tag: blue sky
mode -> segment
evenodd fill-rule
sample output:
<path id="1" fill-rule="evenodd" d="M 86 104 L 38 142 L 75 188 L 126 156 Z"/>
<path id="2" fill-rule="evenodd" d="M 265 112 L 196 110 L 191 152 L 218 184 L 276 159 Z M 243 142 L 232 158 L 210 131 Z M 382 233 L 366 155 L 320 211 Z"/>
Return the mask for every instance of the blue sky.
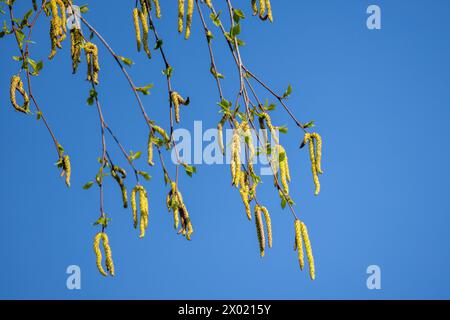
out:
<path id="1" fill-rule="evenodd" d="M 246 220 L 238 192 L 231 187 L 228 167 L 199 165 L 195 177 L 180 176 L 180 186 L 194 224 L 195 232 L 191 243 L 176 235 L 164 203 L 166 192 L 159 167 L 148 169 L 153 179 L 146 184 L 150 199 L 150 223 L 148 236 L 141 241 L 132 227 L 130 211 L 121 208 L 117 186 L 111 182 L 106 184 L 106 210 L 113 219 L 108 231 L 117 271 L 116 278 L 102 278 L 96 269 L 92 240 L 97 229 L 91 226 L 98 216 L 98 191 L 94 188 L 85 192 L 81 187 L 96 174 L 101 144 L 96 109 L 86 105 L 89 85 L 85 80 L 85 66 L 81 66 L 78 75 L 72 75 L 68 41 L 51 62 L 46 59 L 50 49 L 47 20 L 42 18 L 36 28 L 32 56 L 44 60 L 45 69 L 33 83 L 34 92 L 57 136 L 71 158 L 73 167 L 72 188 L 66 189 L 53 164 L 57 159 L 50 139 L 41 122 L 14 112 L 9 103 L 8 90 L 10 77 L 19 67 L 10 57 L 18 54 L 11 37 L 0 40 L 0 89 L 0 144 L 2 148 L 0 190 L 0 298 L 115 299 L 129 298 L 146 299 L 230 298 L 237 299 L 333 299 L 450 298 L 450 251 L 448 186 L 450 153 L 448 147 L 450 106 L 450 51 L 447 13 L 450 8 L 448 1 L 272 1 L 275 23 L 264 23 L 251 16 L 249 0 L 242 7 L 247 15 L 242 27 L 242 38 L 247 42 L 241 53 L 246 65 L 280 93 L 291 83 L 294 91 L 288 102 L 302 121 L 314 120 L 324 140 L 322 191 L 319 197 L 314 197 L 307 151 L 297 149 L 301 135 L 279 106 L 273 116 L 275 124 L 286 124 L 291 130 L 281 140 L 288 152 L 293 180 L 291 187 L 297 210 L 309 228 L 316 261 L 317 279 L 311 283 L 307 273 L 299 271 L 294 250 L 292 220 L 288 211 L 281 208 L 269 177 L 257 193 L 271 212 L 275 244 L 263 260 L 259 257 L 254 225 Z M 202 119 L 204 128 L 215 127 L 219 119 L 216 88 L 209 72 L 209 58 L 197 13 L 194 18 L 192 37 L 188 42 L 176 33 L 176 4 L 162 3 L 163 19 L 156 24 L 174 69 L 173 84 L 180 93 L 191 96 L 191 104 L 182 110 L 182 127 L 192 131 L 194 121 Z M 164 126 L 168 125 L 166 88 L 161 57 L 155 52 L 151 61 L 136 53 L 131 16 L 132 4 L 117 4 L 112 8 L 103 2 L 91 1 L 86 17 L 103 35 L 119 54 L 133 59 L 135 65 L 129 70 L 137 85 L 154 84 L 151 95 L 143 98 L 148 114 Z M 125 80 L 111 58 L 100 45 L 101 67 L 99 93 L 106 119 L 128 150 L 144 150 L 147 138 L 147 129 Z M 223 85 L 226 96 L 233 98 L 238 87 L 236 69 L 218 32 L 211 26 L 216 36 L 215 50 L 219 71 L 227 76 Z M 366 28 L 366 8 L 371 4 L 380 5 L 382 12 L 382 30 L 371 31 Z M 65 268 L 73 264 L 81 267 L 81 290 L 67 290 Z M 373 264 L 381 266 L 382 290 L 368 290 L 366 268 Z M 18 12 L 24 13 L 32 1 L 17 1 Z M 113 157 L 121 159 L 113 142 L 108 141 Z M 138 165 L 147 168 L 142 158 Z"/>

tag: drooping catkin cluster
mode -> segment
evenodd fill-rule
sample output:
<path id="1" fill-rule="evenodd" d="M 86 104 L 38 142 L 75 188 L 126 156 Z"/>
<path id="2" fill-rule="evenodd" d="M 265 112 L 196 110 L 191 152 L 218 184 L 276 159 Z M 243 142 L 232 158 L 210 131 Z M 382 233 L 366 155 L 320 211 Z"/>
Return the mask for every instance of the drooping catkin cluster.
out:
<path id="1" fill-rule="evenodd" d="M 193 16 L 194 8 L 194 0 L 187 0 L 188 4 L 187 5 L 186 20 L 185 39 L 189 39 L 191 31 L 192 20 Z M 183 32 L 183 21 L 185 13 L 185 1 L 183 0 L 178 0 L 178 31 L 179 33 Z"/>
<path id="2" fill-rule="evenodd" d="M 303 222 L 298 219 L 294 220 L 295 231 L 295 235 L 294 250 L 298 250 L 298 259 L 301 270 L 303 270 L 304 266 L 304 261 L 303 244 L 304 244 L 309 266 L 310 277 L 313 281 L 315 278 L 315 267 L 313 254 L 307 228 Z"/>
<path id="3" fill-rule="evenodd" d="M 268 210 L 264 207 L 259 205 L 255 205 L 254 212 L 255 218 L 255 222 L 261 257 L 264 257 L 265 253 L 266 236 L 265 236 L 263 219 L 262 215 L 264 215 L 264 219 L 266 223 L 268 245 L 270 249 L 272 246 L 272 232 L 271 221 L 270 216 Z"/>
<path id="4" fill-rule="evenodd" d="M 185 105 L 185 106 L 189 105 L 190 101 L 189 97 L 185 99 L 177 92 L 173 91 L 171 93 L 171 100 L 174 106 L 175 115 L 175 119 L 178 124 L 180 121 L 180 105 Z"/>
<path id="5" fill-rule="evenodd" d="M 148 57 L 151 58 L 151 51 L 149 47 L 148 39 L 149 35 L 149 26 L 148 22 L 149 8 L 147 8 L 146 0 L 140 0 L 141 9 L 135 8 L 133 10 L 133 21 L 135 30 L 135 34 L 137 46 L 137 50 L 140 51 L 141 49 L 141 43 L 143 46 L 143 48 Z M 142 38 L 141 34 L 140 23 L 142 26 Z M 147 2 L 150 4 L 150 1 Z"/>
<path id="6" fill-rule="evenodd" d="M 15 75 L 11 77 L 10 88 L 10 101 L 15 110 L 26 114 L 30 113 L 30 109 L 29 107 L 30 101 L 28 95 L 23 86 L 23 83 L 19 75 Z M 16 96 L 16 92 L 20 93 L 23 99 L 23 104 L 21 105 L 20 106 L 17 102 Z"/>
<path id="7" fill-rule="evenodd" d="M 123 207 L 126 208 L 128 207 L 128 199 L 126 187 L 124 183 L 124 179 L 126 178 L 126 171 L 122 168 L 118 166 L 112 166 L 111 169 L 111 175 L 115 180 L 118 184 L 120 188 L 122 197 Z"/>
<path id="8" fill-rule="evenodd" d="M 140 212 L 139 227 L 140 233 L 139 237 L 142 238 L 145 236 L 145 232 L 148 227 L 149 210 L 148 207 L 148 196 L 146 191 L 143 186 L 138 184 L 133 189 L 131 193 L 131 203 L 133 218 L 133 224 L 134 228 L 137 228 L 138 222 L 137 217 L 138 219 L 137 208 L 137 201 L 136 197 L 139 196 L 139 208 Z"/>
<path id="9" fill-rule="evenodd" d="M 69 186 L 70 188 L 71 170 L 71 166 L 70 159 L 68 155 L 64 155 L 62 158 L 62 166 L 63 170 L 62 173 L 63 177 L 65 174 L 65 182 L 68 188 Z"/>
<path id="10" fill-rule="evenodd" d="M 279 144 L 279 141 L 277 131 L 277 127 L 275 127 L 272 123 L 270 115 L 265 112 L 260 115 L 259 121 L 261 126 L 262 127 L 260 128 L 264 130 L 264 134 L 265 142 L 266 144 L 270 142 L 268 140 L 267 131 L 263 129 L 267 128 L 266 127 L 266 124 L 271 134 L 271 136 L 275 144 Z"/>
<path id="11" fill-rule="evenodd" d="M 107 272 L 103 269 L 102 260 L 102 255 L 100 247 L 100 242 L 102 241 L 105 254 L 105 262 L 106 268 L 110 275 L 113 276 L 115 275 L 115 270 L 113 261 L 112 256 L 112 252 L 109 244 L 109 240 L 107 234 L 103 232 L 100 232 L 95 235 L 94 240 L 93 246 L 96 257 L 96 261 L 97 267 L 99 271 L 103 276 L 108 276 Z"/>
<path id="12" fill-rule="evenodd" d="M 285 195 L 289 195 L 289 183 L 291 180 L 287 154 L 285 150 L 281 145 L 277 145 L 277 151 L 279 167 L 279 170 L 281 182 Z"/>
<path id="13" fill-rule="evenodd" d="M 83 37 L 80 29 L 79 29 L 75 27 L 70 31 L 71 41 L 71 50 L 72 66 L 73 74 L 75 74 L 77 70 L 78 66 L 81 61 L 81 53 L 83 42 Z"/>
<path id="14" fill-rule="evenodd" d="M 61 43 L 65 40 L 66 36 L 67 29 L 66 22 L 66 8 L 62 0 L 50 0 L 51 16 L 52 16 L 50 24 L 51 53 L 48 58 L 51 59 L 56 55 L 56 50 L 57 48 L 61 49 L 62 47 Z M 58 7 L 60 12 L 61 16 L 59 16 Z"/>
<path id="15" fill-rule="evenodd" d="M 100 70 L 98 55 L 98 49 L 96 45 L 91 42 L 87 42 L 86 44 L 85 42 L 84 48 L 86 56 L 87 64 L 87 79 L 88 81 L 92 81 L 96 84 L 100 83 L 99 82 L 98 78 L 98 74 Z"/>
<path id="16" fill-rule="evenodd" d="M 251 4 L 253 13 L 254 16 L 259 14 L 260 19 L 264 20 L 269 19 L 269 21 L 273 22 L 273 18 L 270 0 L 259 0 L 259 8 L 258 10 L 257 1 L 255 0 L 251 0 Z"/>
<path id="17" fill-rule="evenodd" d="M 191 240 L 191 236 L 193 232 L 193 227 L 186 207 L 183 201 L 183 197 L 178 189 L 176 182 L 172 181 L 171 184 L 171 189 L 168 194 L 166 198 L 166 203 L 168 210 L 173 212 L 174 226 L 175 229 L 178 229 L 180 220 L 181 218 L 181 229 L 177 232 L 186 237 L 187 240 Z"/>
<path id="18" fill-rule="evenodd" d="M 309 149 L 312 173 L 315 186 L 315 195 L 318 195 L 320 192 L 320 182 L 317 174 L 322 174 L 323 172 L 321 168 L 322 146 L 322 141 L 321 136 L 317 133 L 306 133 L 303 141 L 302 146 L 308 144 L 309 144 Z"/>

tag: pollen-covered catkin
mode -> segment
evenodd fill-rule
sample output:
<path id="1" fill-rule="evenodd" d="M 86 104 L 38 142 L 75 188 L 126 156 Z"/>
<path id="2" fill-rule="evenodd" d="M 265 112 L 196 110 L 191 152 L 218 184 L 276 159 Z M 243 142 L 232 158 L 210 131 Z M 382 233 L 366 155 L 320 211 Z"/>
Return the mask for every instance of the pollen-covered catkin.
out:
<path id="1" fill-rule="evenodd" d="M 257 204 L 254 209 L 255 218 L 255 222 L 258 240 L 259 244 L 260 252 L 260 256 L 264 258 L 265 252 L 265 238 L 264 229 L 260 207 Z"/>
<path id="2" fill-rule="evenodd" d="M 23 86 L 23 83 L 20 77 L 16 75 L 15 75 L 11 78 L 10 89 L 10 101 L 15 110 L 27 114 L 30 112 L 29 107 L 30 101 L 28 95 Z M 23 105 L 21 106 L 17 103 L 16 96 L 16 92 L 18 92 L 22 95 L 23 99 Z"/>
<path id="3" fill-rule="evenodd" d="M 270 0 L 265 0 L 265 2 L 267 10 L 267 16 L 270 22 L 273 22 L 273 17 L 271 5 Z"/>
<path id="4" fill-rule="evenodd" d="M 140 51 L 141 49 L 141 34 L 139 20 L 139 12 L 138 8 L 134 8 L 133 11 L 133 21 L 134 25 L 136 42 L 137 46 L 137 50 Z"/>
<path id="5" fill-rule="evenodd" d="M 153 147 L 154 149 L 153 136 L 151 131 L 149 134 L 147 146 L 147 162 L 150 166 L 154 166 L 153 157 L 154 152 Z"/>
<path id="6" fill-rule="evenodd" d="M 304 143 L 309 143 L 309 149 L 311 165 L 311 169 L 315 186 L 315 195 L 317 196 L 320 192 L 320 182 L 318 176 L 317 169 L 315 152 L 314 147 L 314 141 L 311 134 L 307 133 L 306 132 L 304 139 Z"/>
<path id="7" fill-rule="evenodd" d="M 297 250 L 298 254 L 298 258 L 300 269 L 303 270 L 304 266 L 304 256 L 303 249 L 302 238 L 301 221 L 297 219 L 294 221 L 295 231 L 295 237 L 294 250 Z"/>
<path id="8" fill-rule="evenodd" d="M 265 18 L 266 6 L 266 0 L 259 0 L 259 7 L 260 5 L 259 11 L 259 15 L 261 19 Z"/>
<path id="9" fill-rule="evenodd" d="M 175 115 L 175 119 L 178 124 L 180 121 L 180 103 L 178 97 L 178 93 L 174 91 L 171 94 L 171 99 L 174 106 Z"/>
<path id="10" fill-rule="evenodd" d="M 189 39 L 191 31 L 191 27 L 192 23 L 194 8 L 194 0 L 188 0 L 188 4 L 186 18 L 186 24 L 185 39 Z"/>
<path id="11" fill-rule="evenodd" d="M 252 220 L 251 209 L 249 199 L 249 187 L 247 183 L 246 174 L 245 172 L 241 171 L 239 175 L 240 175 L 240 190 L 239 190 L 245 209 L 248 220 Z"/>
<path id="12" fill-rule="evenodd" d="M 148 206 L 148 196 L 146 190 L 142 186 L 139 190 L 140 213 L 140 233 L 139 237 L 142 238 L 145 236 L 145 232 L 148 226 L 148 213 L 149 215 Z"/>
<path id="13" fill-rule="evenodd" d="M 183 27 L 184 11 L 185 3 L 184 5 L 184 0 L 178 0 L 178 31 L 179 33 L 183 32 Z"/>
<path id="14" fill-rule="evenodd" d="M 137 226 L 137 207 L 136 198 L 136 194 L 138 190 L 136 186 L 134 189 L 133 187 L 131 194 L 130 199 L 132 211 L 133 221 L 133 225 L 135 229 Z"/>
<path id="15" fill-rule="evenodd" d="M 315 268 L 314 259 L 312 251 L 312 249 L 306 225 L 302 222 L 301 223 L 301 233 L 305 246 L 306 254 L 308 259 L 310 275 L 311 280 L 315 280 Z"/>
<path id="16" fill-rule="evenodd" d="M 260 206 L 260 209 L 264 215 L 264 217 L 266 224 L 267 233 L 268 247 L 271 248 L 272 248 L 272 231 L 271 220 L 270 215 L 266 207 L 262 206 Z"/>
<path id="17" fill-rule="evenodd" d="M 102 232 L 100 232 L 96 234 L 94 238 L 93 248 L 96 256 L 96 264 L 99 271 L 103 276 L 107 276 L 107 274 L 103 268 L 102 263 L 102 254 L 100 248 L 100 242 L 102 238 Z"/>
<path id="18" fill-rule="evenodd" d="M 155 5 L 155 14 L 158 19 L 161 18 L 161 10 L 159 0 L 153 0 L 153 2 Z"/>
<path id="19" fill-rule="evenodd" d="M 115 269 L 112 257 L 112 251 L 109 244 L 109 240 L 107 234 L 103 232 L 102 234 L 101 232 L 103 243 L 103 245 L 105 253 L 105 263 L 107 270 L 110 274 L 112 276 L 116 275 L 115 274 Z"/>
<path id="20" fill-rule="evenodd" d="M 98 84 L 99 83 L 98 78 L 98 73 L 100 70 L 99 62 L 98 57 L 98 49 L 96 45 L 90 42 L 89 42 L 85 44 L 84 49 L 86 54 L 87 64 L 88 67 L 87 70 L 88 71 L 87 78 L 88 81 L 92 81 L 96 84 Z"/>
<path id="21" fill-rule="evenodd" d="M 313 137 L 315 141 L 315 162 L 317 171 L 319 174 L 323 174 L 323 172 L 321 168 L 322 148 L 322 140 L 321 136 L 317 133 L 313 133 L 312 132 L 311 137 Z"/>
<path id="22" fill-rule="evenodd" d="M 81 61 L 81 52 L 83 40 L 83 37 L 81 33 L 81 30 L 75 27 L 70 31 L 71 41 L 71 47 L 72 69 L 72 73 L 75 74 L 77 70 L 78 66 Z"/>
<path id="23" fill-rule="evenodd" d="M 218 135 L 218 144 L 221 152 L 224 156 L 225 152 L 223 140 L 223 130 L 222 123 L 219 123 L 217 127 Z"/>
<path id="24" fill-rule="evenodd" d="M 287 196 L 289 193 L 289 188 L 288 181 L 290 180 L 289 171 L 286 152 L 282 146 L 278 144 L 278 149 L 279 165 L 281 182 L 283 187 L 284 192 Z"/>
<path id="25" fill-rule="evenodd" d="M 240 181 L 241 163 L 240 152 L 241 154 L 241 143 L 238 126 L 235 126 L 237 127 L 233 130 L 232 145 L 231 163 L 232 179 L 232 184 L 236 186 L 238 186 Z"/>
<path id="26" fill-rule="evenodd" d="M 256 16 L 258 13 L 258 9 L 257 5 L 256 0 L 251 0 L 251 4 L 253 13 L 253 16 Z"/>
<path id="27" fill-rule="evenodd" d="M 64 155 L 63 158 L 63 168 L 65 176 L 65 182 L 68 187 L 70 187 L 71 171 L 71 166 L 70 159 L 68 155 Z"/>
<path id="28" fill-rule="evenodd" d="M 149 48 L 148 41 L 149 28 L 147 20 L 148 16 L 148 12 L 142 8 L 142 11 L 139 12 L 139 15 L 142 26 L 142 33 L 143 31 L 142 41 L 144 50 L 149 58 L 151 58 L 151 52 Z"/>

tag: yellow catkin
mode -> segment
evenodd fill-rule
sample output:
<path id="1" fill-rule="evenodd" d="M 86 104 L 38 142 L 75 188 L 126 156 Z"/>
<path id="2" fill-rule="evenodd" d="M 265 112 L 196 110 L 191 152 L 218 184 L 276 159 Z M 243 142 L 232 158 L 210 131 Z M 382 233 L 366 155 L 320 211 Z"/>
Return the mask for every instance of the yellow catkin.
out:
<path id="1" fill-rule="evenodd" d="M 225 152 L 223 140 L 223 130 L 222 123 L 219 123 L 217 127 L 218 135 L 218 144 L 221 152 L 224 156 Z"/>
<path id="2" fill-rule="evenodd" d="M 102 232 L 100 232 L 96 234 L 94 238 L 93 248 L 96 256 L 96 264 L 99 271 L 103 276 L 107 276 L 107 274 L 103 268 L 102 263 L 102 254 L 100 248 L 100 242 L 102 238 Z"/>
<path id="3" fill-rule="evenodd" d="M 73 74 L 75 74 L 77 70 L 78 66 L 81 61 L 81 49 L 83 41 L 83 37 L 81 33 L 81 30 L 77 28 L 73 28 L 70 32 L 71 38 L 71 50 L 72 66 Z"/>
<path id="4" fill-rule="evenodd" d="M 272 138 L 275 143 L 275 144 L 279 144 L 276 128 L 272 123 L 271 118 L 268 113 L 264 113 L 263 112 L 262 117 L 265 121 L 270 132 L 272 136 Z M 268 143 L 268 139 L 266 137 L 266 143 Z"/>
<path id="5" fill-rule="evenodd" d="M 174 91 L 171 94 L 171 99 L 174 106 L 175 115 L 175 119 L 178 124 L 180 121 L 180 102 L 178 98 L 178 93 Z"/>
<path id="6" fill-rule="evenodd" d="M 288 180 L 288 174 L 289 170 L 287 162 L 286 150 L 285 152 L 284 148 L 280 145 L 278 145 L 278 153 L 277 153 L 279 158 L 283 158 L 279 161 L 279 167 L 281 182 L 284 192 L 287 196 L 289 193 L 289 187 L 288 182 L 290 178 Z"/>
<path id="7" fill-rule="evenodd" d="M 194 8 L 194 0 L 188 0 L 188 4 L 186 18 L 186 24 L 185 39 L 189 39 L 191 31 L 192 20 L 193 16 Z"/>
<path id="8" fill-rule="evenodd" d="M 135 229 L 137 226 L 137 207 L 136 198 L 136 194 L 138 190 L 136 186 L 134 189 L 133 187 L 131 194 L 130 199 L 132 211 L 133 221 L 133 225 Z"/>
<path id="9" fill-rule="evenodd" d="M 178 229 L 179 225 L 179 210 L 177 209 L 173 211 L 174 224 L 174 228 L 177 229 Z"/>
<path id="10" fill-rule="evenodd" d="M 153 0 L 153 2 L 155 5 L 155 12 L 156 16 L 158 19 L 161 18 L 161 10 L 159 0 Z"/>
<path id="11" fill-rule="evenodd" d="M 240 152 L 241 154 L 241 142 L 238 128 L 237 127 L 233 130 L 232 145 L 231 163 L 232 179 L 232 184 L 238 186 L 240 181 L 241 163 Z"/>
<path id="12" fill-rule="evenodd" d="M 185 236 L 187 240 L 191 240 L 191 236 L 194 231 L 192 225 L 188 212 L 185 205 L 181 203 L 179 211 L 180 213 L 182 228 L 179 232 Z"/>
<path id="13" fill-rule="evenodd" d="M 98 73 L 100 70 L 99 62 L 98 57 L 98 49 L 96 45 L 90 42 L 87 42 L 84 47 L 86 55 L 87 62 L 88 68 L 87 80 L 92 81 L 96 84 L 98 84 L 99 83 L 98 78 Z"/>
<path id="14" fill-rule="evenodd" d="M 65 176 L 65 182 L 68 187 L 70 187 L 71 171 L 71 166 L 70 159 L 68 155 L 64 155 L 62 161 L 63 159 L 63 168 Z"/>
<path id="15" fill-rule="evenodd" d="M 260 206 L 260 209 L 264 215 L 265 220 L 266 224 L 267 233 L 268 247 L 271 248 L 272 248 L 272 231 L 271 220 L 270 215 L 266 207 L 262 206 Z"/>
<path id="16" fill-rule="evenodd" d="M 184 0 L 178 0 L 178 31 L 179 33 L 183 32 L 183 27 L 184 11 L 185 3 L 184 5 Z"/>
<path id="17" fill-rule="evenodd" d="M 125 185 L 121 184 L 123 185 L 120 185 L 122 197 L 123 207 L 126 208 L 128 207 L 128 200 L 127 191 Z"/>
<path id="18" fill-rule="evenodd" d="M 148 138 L 147 151 L 147 162 L 150 166 L 154 166 L 153 158 L 154 150 L 153 136 L 151 132 L 150 133 Z"/>
<path id="19" fill-rule="evenodd" d="M 315 160 L 317 171 L 319 174 L 323 174 L 323 172 L 321 168 L 322 148 L 322 140 L 321 136 L 317 133 L 315 133 L 311 134 L 315 141 Z"/>
<path id="20" fill-rule="evenodd" d="M 251 4 L 253 13 L 253 17 L 254 16 L 258 14 L 258 9 L 256 0 L 251 0 Z"/>
<path id="21" fill-rule="evenodd" d="M 309 143 L 309 149 L 311 165 L 311 169 L 315 186 L 315 195 L 317 196 L 320 192 L 320 182 L 318 177 L 316 161 L 315 155 L 314 144 L 313 139 L 311 134 L 307 133 L 306 135 L 305 133 L 304 143 Z"/>
<path id="22" fill-rule="evenodd" d="M 139 12 L 138 8 L 134 8 L 133 11 L 133 20 L 135 31 L 135 35 L 137 47 L 137 50 L 140 51 L 141 49 L 141 33 L 139 21 Z"/>
<path id="23" fill-rule="evenodd" d="M 142 238 L 145 236 L 145 233 L 148 226 L 148 198 L 146 190 L 142 187 L 139 190 L 140 213 L 140 233 L 139 237 Z"/>
<path id="24" fill-rule="evenodd" d="M 20 77 L 16 75 L 15 75 L 11 78 L 10 89 L 10 101 L 15 110 L 26 114 L 30 112 L 29 107 L 30 101 L 28 95 L 25 90 L 23 86 L 23 83 Z M 17 103 L 16 96 L 16 92 L 19 92 L 22 96 L 23 100 L 23 104 L 22 106 Z"/>
<path id="25" fill-rule="evenodd" d="M 260 207 L 257 205 L 254 210 L 255 218 L 255 222 L 258 240 L 259 244 L 260 254 L 261 257 L 264 257 L 265 253 L 265 238 L 264 229 Z"/>
<path id="26" fill-rule="evenodd" d="M 112 257 L 112 251 L 109 244 L 109 240 L 107 234 L 105 233 L 101 233 L 103 242 L 103 245 L 105 253 L 105 264 L 107 268 L 107 271 L 111 274 L 109 275 L 114 276 L 115 274 L 115 269 Z"/>
<path id="27" fill-rule="evenodd" d="M 298 258 L 300 269 L 303 270 L 304 266 L 304 256 L 302 240 L 301 221 L 297 219 L 296 219 L 294 223 L 295 229 L 295 237 L 294 250 L 297 250 L 298 254 Z"/>
<path id="28" fill-rule="evenodd" d="M 205 4 L 210 8 L 212 8 L 212 0 L 205 0 Z"/>
<path id="29" fill-rule="evenodd" d="M 267 9 L 267 15 L 270 22 L 273 22 L 273 17 L 271 5 L 270 0 L 265 0 L 265 2 Z"/>
<path id="30" fill-rule="evenodd" d="M 241 171 L 240 174 L 240 184 L 241 186 L 239 191 L 244 205 L 247 217 L 250 221 L 252 219 L 251 210 L 249 199 L 249 187 L 246 180 L 246 176 L 245 172 Z"/>
<path id="31" fill-rule="evenodd" d="M 143 10 L 139 12 L 139 15 L 142 26 L 142 34 L 143 32 L 142 41 L 144 50 L 149 58 L 151 58 L 151 52 L 148 43 L 148 37 L 149 31 L 148 20 L 147 22 L 148 15 L 147 10 L 144 10 L 143 8 Z"/>
<path id="32" fill-rule="evenodd" d="M 302 222 L 301 223 L 301 233 L 303 241 L 304 241 L 306 253 L 308 260 L 309 265 L 310 277 L 313 281 L 315 278 L 315 268 L 314 259 L 312 251 L 312 249 L 306 225 Z"/>
<path id="33" fill-rule="evenodd" d="M 260 5 L 259 11 L 259 15 L 261 19 L 265 17 L 264 16 L 266 11 L 266 0 L 259 0 L 259 7 Z"/>

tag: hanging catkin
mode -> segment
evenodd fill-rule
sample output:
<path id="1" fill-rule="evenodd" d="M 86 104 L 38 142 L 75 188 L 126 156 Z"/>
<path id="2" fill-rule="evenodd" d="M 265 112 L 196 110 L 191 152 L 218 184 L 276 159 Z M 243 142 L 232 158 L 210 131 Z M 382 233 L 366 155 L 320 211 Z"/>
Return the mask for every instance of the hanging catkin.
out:
<path id="1" fill-rule="evenodd" d="M 218 144 L 221 152 L 224 156 L 225 152 L 223 140 L 223 130 L 222 123 L 219 123 L 217 127 L 218 135 L 217 140 L 218 138 Z"/>
<path id="2" fill-rule="evenodd" d="M 98 73 L 100 69 L 98 58 L 98 49 L 96 45 L 90 42 L 87 42 L 84 46 L 87 62 L 87 79 L 88 81 L 92 81 L 96 84 L 100 83 L 99 82 L 98 77 Z"/>
<path id="3" fill-rule="evenodd" d="M 149 28 L 147 18 L 148 18 L 148 14 L 147 10 L 143 7 L 142 9 L 139 13 L 140 20 L 142 25 L 142 33 L 143 31 L 142 41 L 144 50 L 149 58 L 151 58 L 151 52 L 149 48 L 148 41 Z"/>
<path id="4" fill-rule="evenodd" d="M 147 148 L 147 162 L 150 166 L 154 166 L 153 158 L 154 150 L 153 136 L 152 131 L 150 131 L 148 139 Z"/>
<path id="5" fill-rule="evenodd" d="M 178 31 L 179 33 L 183 32 L 183 27 L 184 11 L 185 3 L 184 5 L 184 0 L 178 0 Z"/>
<path id="6" fill-rule="evenodd" d="M 30 101 L 28 95 L 23 86 L 23 83 L 20 77 L 16 75 L 15 75 L 11 78 L 10 89 L 10 101 L 15 110 L 26 114 L 30 113 L 30 111 L 29 107 Z M 21 105 L 18 104 L 16 98 L 16 92 L 20 93 L 23 99 L 23 104 Z"/>
<path id="7" fill-rule="evenodd" d="M 323 174 L 323 172 L 321 168 L 322 148 L 322 140 L 321 136 L 317 133 L 312 133 L 311 136 L 315 141 L 315 162 L 317 170 L 317 171 L 319 174 Z"/>
<path id="8" fill-rule="evenodd" d="M 255 221 L 256 228 L 259 245 L 260 252 L 260 256 L 264 258 L 265 252 L 265 240 L 264 229 L 260 207 L 257 204 L 254 209 Z"/>
<path id="9" fill-rule="evenodd" d="M 134 8 L 133 11 L 133 21 L 134 25 L 136 42 L 137 46 L 137 50 L 140 51 L 141 49 L 141 34 L 139 20 L 139 10 L 138 8 Z"/>
<path id="10" fill-rule="evenodd" d="M 104 270 L 102 264 L 102 254 L 100 248 L 100 242 L 102 239 L 102 232 L 100 232 L 96 234 L 94 238 L 93 248 L 96 256 L 96 264 L 99 271 L 103 276 L 107 276 L 107 274 Z"/>
<path id="11" fill-rule="evenodd" d="M 271 5 L 270 0 L 265 0 L 265 4 L 267 9 L 267 16 L 270 22 L 273 22 L 273 17 Z"/>
<path id="12" fill-rule="evenodd" d="M 260 5 L 259 11 L 259 15 L 261 19 L 265 19 L 266 5 L 266 0 L 259 0 L 259 7 Z"/>
<path id="13" fill-rule="evenodd" d="M 302 240 L 302 232 L 301 221 L 297 218 L 294 222 L 295 230 L 295 235 L 294 250 L 297 250 L 298 254 L 298 258 L 300 269 L 303 270 L 304 266 L 304 256 Z"/>
<path id="14" fill-rule="evenodd" d="M 240 190 L 239 190 L 245 209 L 248 220 L 252 220 L 251 209 L 249 199 L 249 185 L 248 187 L 246 172 L 242 171 L 240 173 Z"/>
<path id="15" fill-rule="evenodd" d="M 305 245 L 306 254 L 308 259 L 310 275 L 311 280 L 315 280 L 315 270 L 314 259 L 313 255 L 310 241 L 307 228 L 305 224 L 301 221 L 301 233 L 303 241 Z"/>
<path id="16" fill-rule="evenodd" d="M 116 275 L 115 274 L 115 270 L 113 261 L 112 256 L 112 252 L 109 244 L 109 240 L 107 234 L 103 232 L 102 234 L 101 232 L 103 242 L 103 246 L 105 253 L 105 263 L 107 270 L 110 274 L 112 276 Z"/>
<path id="17" fill-rule="evenodd" d="M 146 191 L 143 186 L 138 184 L 133 189 L 131 193 L 131 202 L 133 218 L 133 222 L 134 228 L 137 228 L 138 221 L 137 220 L 137 208 L 136 197 L 139 196 L 139 207 L 140 213 L 139 228 L 140 232 L 139 237 L 142 238 L 145 236 L 145 232 L 148 227 L 148 217 L 149 213 L 148 206 L 148 196 Z"/>
<path id="18" fill-rule="evenodd" d="M 307 133 L 306 132 L 304 139 L 303 144 L 309 144 L 309 149 L 311 165 L 311 169 L 315 186 L 315 195 L 317 196 L 320 192 L 320 182 L 318 176 L 318 169 L 321 169 L 319 165 L 321 164 L 317 165 L 317 160 L 315 152 L 314 141 L 313 134 Z M 320 154 L 319 161 L 321 157 L 321 150 L 319 151 L 318 154 Z M 320 140 L 320 150 L 321 148 L 321 138 Z"/>
<path id="19" fill-rule="evenodd" d="M 159 0 L 153 0 L 153 2 L 155 5 L 155 14 L 158 19 L 161 18 L 161 10 Z"/>
<path id="20" fill-rule="evenodd" d="M 266 207 L 262 206 L 260 206 L 260 209 L 264 215 L 264 217 L 266 224 L 267 233 L 268 247 L 271 248 L 272 248 L 272 231 L 271 220 L 270 215 Z"/>
<path id="21" fill-rule="evenodd" d="M 241 159 L 240 155 L 241 151 L 241 143 L 239 131 L 239 124 L 235 123 L 236 127 L 233 129 L 232 146 L 231 159 L 231 163 L 232 183 L 233 185 L 238 186 L 240 181 L 241 163 Z"/>
<path id="22" fill-rule="evenodd" d="M 117 166 L 113 166 L 111 169 L 111 176 L 115 179 L 119 186 L 121 190 L 122 199 L 123 207 L 126 208 L 128 207 L 128 199 L 126 187 L 123 180 L 124 179 L 126 178 L 126 173 L 124 169 L 120 168 Z M 119 176 L 120 173 L 123 176 Z"/>
<path id="23" fill-rule="evenodd" d="M 278 159 L 280 172 L 280 176 L 283 189 L 285 194 L 288 195 L 289 193 L 289 187 L 288 183 L 290 180 L 289 166 L 288 163 L 287 154 L 284 148 L 280 145 L 278 145 L 277 148 Z"/>
<path id="24" fill-rule="evenodd" d="M 191 27 L 192 23 L 194 8 L 194 0 L 188 0 L 188 4 L 186 18 L 186 24 L 185 39 L 189 39 L 191 31 Z"/>
<path id="25" fill-rule="evenodd" d="M 63 173 L 65 176 L 65 182 L 68 187 L 70 187 L 71 171 L 71 166 L 70 159 L 68 155 L 64 155 L 62 159 L 63 167 Z"/>
<path id="26" fill-rule="evenodd" d="M 256 16 L 258 13 L 258 9 L 256 0 L 251 0 L 251 4 L 253 13 L 253 16 Z"/>
<path id="27" fill-rule="evenodd" d="M 70 31 L 71 41 L 71 49 L 72 69 L 72 73 L 75 74 L 77 70 L 78 66 L 81 61 L 81 52 L 83 41 L 83 37 L 81 33 L 81 30 L 75 27 Z"/>

